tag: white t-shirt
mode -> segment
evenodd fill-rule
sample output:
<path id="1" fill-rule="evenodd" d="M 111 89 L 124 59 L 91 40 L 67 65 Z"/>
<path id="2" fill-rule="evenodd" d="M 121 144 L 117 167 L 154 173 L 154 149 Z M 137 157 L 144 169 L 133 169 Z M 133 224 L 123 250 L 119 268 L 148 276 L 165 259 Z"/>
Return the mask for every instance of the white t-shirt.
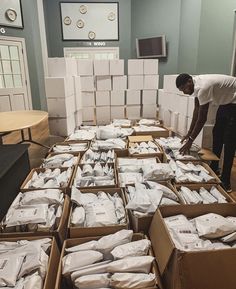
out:
<path id="1" fill-rule="evenodd" d="M 204 75 L 193 76 L 194 87 L 194 91 L 193 96 L 197 97 L 201 106 L 210 102 L 217 105 L 223 105 L 231 103 L 236 103 L 236 77 L 226 75 L 214 74 L 208 74 Z"/>

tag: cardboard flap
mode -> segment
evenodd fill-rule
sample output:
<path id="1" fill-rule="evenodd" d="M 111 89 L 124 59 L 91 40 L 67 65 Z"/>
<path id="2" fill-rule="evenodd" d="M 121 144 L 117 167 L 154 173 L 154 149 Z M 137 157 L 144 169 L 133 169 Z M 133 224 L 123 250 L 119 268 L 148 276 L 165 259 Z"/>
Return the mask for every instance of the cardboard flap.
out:
<path id="1" fill-rule="evenodd" d="M 137 142 L 141 142 L 145 141 L 143 142 L 153 141 L 153 137 L 150 135 L 141 135 L 139 136 L 128 136 L 129 143 L 130 142 L 134 142 L 132 143 Z"/>
<path id="2" fill-rule="evenodd" d="M 150 240 L 151 240 L 154 253 L 158 263 L 161 275 L 162 274 L 163 274 L 168 263 L 174 250 L 174 246 L 167 231 L 166 227 L 162 218 L 159 210 L 157 210 L 153 217 L 151 225 L 149 231 Z M 164 242 L 165 246 L 163 247 L 162 245 Z"/>

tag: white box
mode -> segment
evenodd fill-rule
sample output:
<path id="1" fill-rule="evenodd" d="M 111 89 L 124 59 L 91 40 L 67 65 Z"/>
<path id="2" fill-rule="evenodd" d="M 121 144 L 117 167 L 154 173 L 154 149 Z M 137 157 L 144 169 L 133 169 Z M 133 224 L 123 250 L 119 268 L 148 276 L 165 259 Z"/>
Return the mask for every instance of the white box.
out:
<path id="1" fill-rule="evenodd" d="M 144 75 L 156 75 L 154 74 L 158 75 L 158 59 L 144 59 Z"/>
<path id="2" fill-rule="evenodd" d="M 143 75 L 129 75 L 128 78 L 128 89 L 143 89 Z"/>
<path id="3" fill-rule="evenodd" d="M 75 91 L 74 90 L 74 82 L 73 77 L 46 77 L 45 80 L 45 85 L 46 97 L 49 98 L 57 98 L 59 97 L 64 98 L 69 96 L 74 95 Z"/>
<path id="4" fill-rule="evenodd" d="M 126 75 L 124 76 L 113 76 L 112 79 L 112 89 L 115 90 L 126 90 L 127 88 L 127 77 Z"/>
<path id="5" fill-rule="evenodd" d="M 90 107 L 94 107 L 95 105 L 95 97 L 94 92 L 82 92 L 82 107 L 85 108 Z"/>
<path id="6" fill-rule="evenodd" d="M 142 93 L 142 102 L 143 106 L 145 104 L 155 104 L 156 106 L 157 102 L 157 90 L 143 90 Z"/>
<path id="7" fill-rule="evenodd" d="M 188 103 L 187 116 L 192 118 L 195 105 L 195 97 L 189 96 L 188 99 Z"/>
<path id="8" fill-rule="evenodd" d="M 159 75 L 144 75 L 143 85 L 144 89 L 158 89 L 159 83 Z"/>
<path id="9" fill-rule="evenodd" d="M 75 124 L 77 128 L 82 125 L 83 119 L 83 110 L 81 109 L 75 112 Z"/>
<path id="10" fill-rule="evenodd" d="M 48 98 L 47 100 L 47 104 L 49 115 L 49 117 L 67 117 L 71 115 L 76 111 L 75 104 L 75 96 L 72 95 L 72 96 L 65 98 Z"/>
<path id="11" fill-rule="evenodd" d="M 111 120 L 116 119 L 123 119 L 125 116 L 125 111 L 124 106 L 111 106 Z"/>
<path id="12" fill-rule="evenodd" d="M 173 93 L 177 93 L 181 95 L 183 95 L 183 92 L 179 91 L 177 87 L 176 86 L 176 79 L 178 75 L 179 74 L 174 74 L 176 75 L 164 75 L 163 86 L 164 91 Z"/>
<path id="13" fill-rule="evenodd" d="M 178 128 L 179 114 L 178 112 L 171 112 L 171 129 L 175 132 L 177 132 Z"/>
<path id="14" fill-rule="evenodd" d="M 137 106 L 127 106 L 126 109 L 126 114 L 127 118 L 132 119 L 139 119 L 141 115 L 141 106 L 139 105 Z"/>
<path id="15" fill-rule="evenodd" d="M 104 107 L 100 106 L 102 107 L 96 107 L 96 115 L 97 125 L 109 124 L 111 120 L 110 107 L 111 106 L 102 106 Z"/>
<path id="16" fill-rule="evenodd" d="M 143 105 L 143 110 L 142 117 L 145 118 L 156 118 L 157 114 L 157 109 L 156 105 L 145 105 L 147 104 Z"/>
<path id="17" fill-rule="evenodd" d="M 96 79 L 96 86 L 97 90 L 103 90 L 101 91 L 107 90 L 111 90 L 111 76 L 97 76 Z"/>
<path id="18" fill-rule="evenodd" d="M 97 91 L 95 92 L 96 98 L 96 106 L 106 106 L 110 105 L 110 92 L 108 91 Z"/>
<path id="19" fill-rule="evenodd" d="M 74 79 L 75 96 L 75 104 L 76 110 L 79 110 L 83 108 L 82 103 L 82 95 L 81 84 L 81 80 L 80 76 L 75 76 Z"/>
<path id="20" fill-rule="evenodd" d="M 111 91 L 111 105 L 125 105 L 125 91 Z"/>
<path id="21" fill-rule="evenodd" d="M 87 59 L 77 59 L 77 73 L 78 75 L 87 76 L 92 76 L 93 74 L 93 60 Z"/>
<path id="22" fill-rule="evenodd" d="M 94 60 L 94 75 L 104 75 L 102 76 L 110 75 L 109 62 L 109 60 Z"/>
<path id="23" fill-rule="evenodd" d="M 74 132 L 75 128 L 75 118 L 74 114 L 66 118 L 49 118 L 49 126 L 50 134 L 52 135 L 56 135 L 65 137 Z"/>
<path id="24" fill-rule="evenodd" d="M 144 71 L 144 63 L 143 59 L 129 59 L 128 62 L 128 75 L 143 75 Z"/>
<path id="25" fill-rule="evenodd" d="M 92 76 L 83 76 L 79 77 L 81 78 L 81 90 L 84 91 L 93 91 L 95 90 L 94 77 Z"/>
<path id="26" fill-rule="evenodd" d="M 141 103 L 141 91 L 139 90 L 127 90 L 126 93 L 126 104 L 129 105 L 140 105 Z"/>
<path id="27" fill-rule="evenodd" d="M 48 76 L 51 77 L 57 77 L 76 76 L 77 74 L 77 67 L 76 60 L 73 58 L 66 58 L 62 57 L 60 58 L 48 58 Z"/>
<path id="28" fill-rule="evenodd" d="M 183 116 L 187 116 L 188 114 L 188 107 L 189 97 L 187 96 L 182 95 L 184 96 L 182 96 L 176 95 L 176 98 L 175 98 L 177 102 L 176 107 L 178 107 L 178 112 Z"/>
<path id="29" fill-rule="evenodd" d="M 181 136 L 185 136 L 187 133 L 187 117 L 180 114 L 178 120 L 178 124 L 177 133 L 181 135 Z"/>
<path id="30" fill-rule="evenodd" d="M 95 119 L 95 115 L 94 111 L 95 113 L 94 107 L 87 107 L 83 108 L 82 112 L 83 122 L 89 121 L 93 121 L 93 123 Z"/>
<path id="31" fill-rule="evenodd" d="M 110 60 L 110 75 L 120 75 L 120 76 L 124 75 L 124 60 L 122 59 L 119 59 L 115 60 Z"/>
<path id="32" fill-rule="evenodd" d="M 167 110 L 163 109 L 163 122 L 166 127 L 170 127 L 171 125 L 171 116 L 172 114 L 170 110 Z"/>

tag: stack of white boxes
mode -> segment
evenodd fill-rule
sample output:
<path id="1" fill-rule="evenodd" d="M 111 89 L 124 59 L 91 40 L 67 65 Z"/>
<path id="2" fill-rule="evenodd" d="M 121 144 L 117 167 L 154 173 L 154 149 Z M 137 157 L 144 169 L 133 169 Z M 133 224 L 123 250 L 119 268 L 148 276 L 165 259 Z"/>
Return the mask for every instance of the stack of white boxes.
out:
<path id="1" fill-rule="evenodd" d="M 54 135 L 58 135 L 65 136 L 73 132 L 76 126 L 75 121 L 75 111 L 76 113 L 75 96 L 74 81 L 73 77 L 78 74 L 77 73 L 76 61 L 71 58 L 48 58 L 48 71 L 49 69 L 48 77 L 45 78 L 45 85 L 47 101 L 49 116 L 49 123 L 50 133 Z"/>
<path id="2" fill-rule="evenodd" d="M 185 95 L 177 89 L 175 83 L 177 75 L 164 75 L 163 89 L 159 90 L 158 94 L 159 114 L 159 118 L 163 120 L 165 126 L 169 127 L 178 134 L 183 136 L 187 133 L 189 128 L 191 124 L 194 107 L 194 97 Z M 217 109 L 217 106 L 210 104 L 207 121 L 203 129 L 194 142 L 201 147 L 207 148 L 211 148 L 212 144 L 212 131 Z"/>
<path id="3" fill-rule="evenodd" d="M 158 59 L 150 59 L 146 60 L 140 59 L 129 59 L 128 62 L 128 89 L 126 92 L 126 114 L 127 118 L 132 119 L 139 119 L 141 116 L 145 118 L 156 118 L 156 113 L 157 95 L 159 79 L 158 70 Z"/>

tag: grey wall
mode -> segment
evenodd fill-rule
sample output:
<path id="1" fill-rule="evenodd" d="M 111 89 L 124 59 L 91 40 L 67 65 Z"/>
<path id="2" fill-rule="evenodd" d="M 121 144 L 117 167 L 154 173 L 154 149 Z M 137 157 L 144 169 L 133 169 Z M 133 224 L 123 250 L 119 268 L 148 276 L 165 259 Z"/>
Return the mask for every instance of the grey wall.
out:
<path id="1" fill-rule="evenodd" d="M 8 36 L 25 38 L 28 64 L 29 73 L 31 90 L 33 109 L 46 109 L 45 89 L 44 85 L 44 81 L 43 64 L 42 59 L 41 46 L 39 34 L 39 29 L 37 9 L 37 0 L 21 0 L 22 6 L 24 26 L 24 29 L 18 29 L 6 27 L 6 32 L 5 36 Z"/>

